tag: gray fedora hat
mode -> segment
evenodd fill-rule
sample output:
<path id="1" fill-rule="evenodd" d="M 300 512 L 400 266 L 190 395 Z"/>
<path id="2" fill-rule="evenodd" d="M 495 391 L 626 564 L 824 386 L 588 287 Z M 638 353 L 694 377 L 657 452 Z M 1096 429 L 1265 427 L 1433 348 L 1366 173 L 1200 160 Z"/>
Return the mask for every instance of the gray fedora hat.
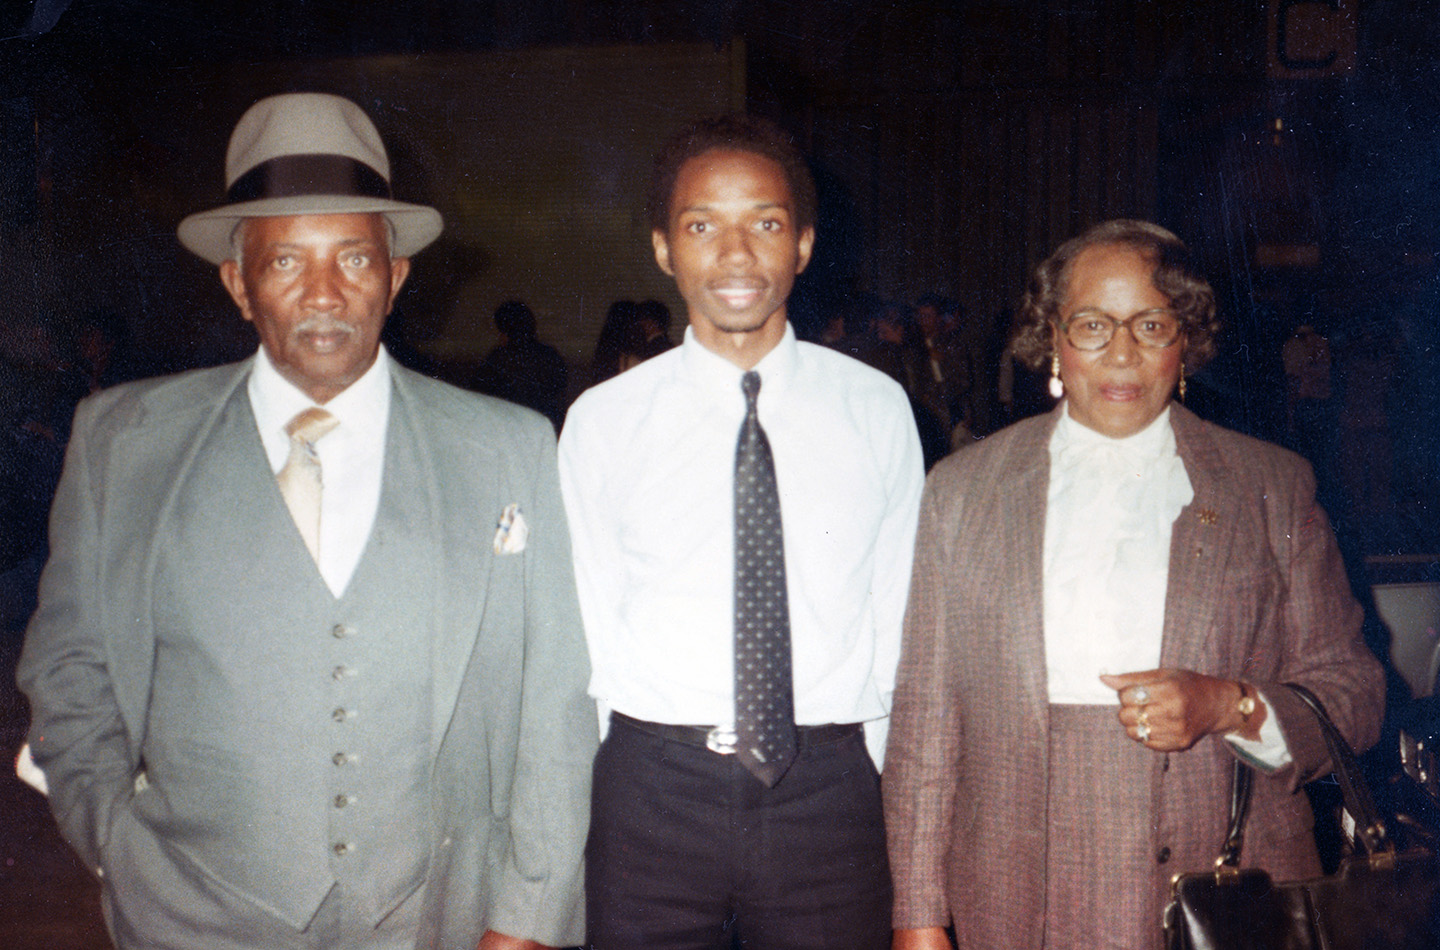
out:
<path id="1" fill-rule="evenodd" d="M 244 218 L 316 214 L 382 213 L 394 230 L 393 257 L 410 257 L 439 236 L 443 226 L 440 214 L 431 207 L 398 202 L 391 199 L 389 161 L 380 135 L 367 115 L 349 99 L 323 93 L 289 93 L 262 99 L 245 112 L 231 136 L 226 157 L 227 205 L 186 217 L 178 226 L 178 239 L 189 250 L 216 265 L 235 256 L 231 238 L 237 224 Z"/>

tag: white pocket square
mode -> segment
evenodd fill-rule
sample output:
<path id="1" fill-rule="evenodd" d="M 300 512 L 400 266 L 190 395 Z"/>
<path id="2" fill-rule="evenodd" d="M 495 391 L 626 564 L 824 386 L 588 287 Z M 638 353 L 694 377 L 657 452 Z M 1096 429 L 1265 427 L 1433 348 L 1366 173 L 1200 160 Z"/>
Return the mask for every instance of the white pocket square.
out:
<path id="1" fill-rule="evenodd" d="M 525 549 L 528 536 L 528 527 L 518 504 L 513 503 L 506 506 L 499 519 L 493 545 L 494 553 L 498 555 L 519 553 Z"/>

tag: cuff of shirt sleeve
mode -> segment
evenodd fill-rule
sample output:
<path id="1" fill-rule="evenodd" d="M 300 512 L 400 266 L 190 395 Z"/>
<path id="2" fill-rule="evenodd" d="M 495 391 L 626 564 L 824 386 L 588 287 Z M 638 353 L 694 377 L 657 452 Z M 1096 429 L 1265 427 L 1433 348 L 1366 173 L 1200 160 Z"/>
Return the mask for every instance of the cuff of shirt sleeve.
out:
<path id="1" fill-rule="evenodd" d="M 1263 693 L 1256 691 L 1256 697 L 1266 708 L 1267 714 L 1260 727 L 1260 736 L 1258 740 L 1250 740 L 1235 734 L 1228 734 L 1224 737 L 1237 755 L 1251 766 L 1269 775 L 1293 762 L 1285 737 L 1278 720 Z"/>
<path id="2" fill-rule="evenodd" d="M 16 774 L 20 780 L 43 795 L 48 796 L 48 784 L 45 774 L 34 762 L 28 741 L 20 748 L 16 761 Z"/>

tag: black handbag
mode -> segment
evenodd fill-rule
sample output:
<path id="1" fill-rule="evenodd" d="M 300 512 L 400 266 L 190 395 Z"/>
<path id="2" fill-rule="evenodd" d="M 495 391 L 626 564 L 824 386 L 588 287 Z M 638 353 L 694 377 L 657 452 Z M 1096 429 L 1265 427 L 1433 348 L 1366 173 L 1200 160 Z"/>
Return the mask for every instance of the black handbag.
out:
<path id="1" fill-rule="evenodd" d="M 1252 771 L 1237 759 L 1233 778 L 1230 828 L 1214 871 L 1176 875 L 1163 921 L 1169 950 L 1440 950 L 1440 864 L 1434 851 L 1421 847 L 1398 849 L 1377 809 L 1353 751 L 1312 693 L 1302 687 L 1289 685 L 1319 716 L 1347 811 L 1355 823 L 1355 853 L 1342 859 L 1336 875 L 1303 881 L 1277 883 L 1262 869 L 1242 869 L 1238 866 L 1250 796 Z"/>

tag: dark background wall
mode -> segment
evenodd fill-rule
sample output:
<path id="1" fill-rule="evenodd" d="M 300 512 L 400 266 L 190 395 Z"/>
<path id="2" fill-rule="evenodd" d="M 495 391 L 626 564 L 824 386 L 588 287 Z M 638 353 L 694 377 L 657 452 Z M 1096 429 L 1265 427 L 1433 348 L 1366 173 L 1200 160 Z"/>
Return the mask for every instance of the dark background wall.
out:
<path id="1" fill-rule="evenodd" d="M 523 151 L 544 135 L 563 188 L 607 160 L 605 142 L 624 142 L 637 155 L 705 101 L 664 65 L 709 60 L 716 103 L 739 104 L 786 124 L 811 154 L 822 194 L 821 244 L 791 308 L 799 330 L 810 333 L 857 292 L 906 300 L 933 291 L 956 297 L 986 373 L 994 377 L 1011 309 L 1030 267 L 1063 239 L 1107 216 L 1154 218 L 1190 241 L 1222 296 L 1227 329 L 1219 358 L 1196 384 L 1198 408 L 1219 421 L 1280 441 L 1290 432 L 1279 347 L 1302 321 L 1329 335 L 1335 362 L 1337 433 L 1350 395 L 1382 407 L 1362 424 L 1382 428 L 1384 483 L 1366 485 L 1374 552 L 1437 548 L 1428 502 L 1437 489 L 1436 302 L 1439 9 L 1427 0 L 1266 0 L 1198 4 L 1184 0 L 885 0 L 677 2 L 604 0 L 237 0 L 168 4 L 127 0 L 40 0 L 7 4 L 0 25 L 0 284 L 11 325 L 65 329 L 97 312 L 124 325 L 149 372 L 232 359 L 254 346 L 207 267 L 178 248 L 173 226 L 186 213 L 220 201 L 220 163 L 227 131 L 247 100 L 285 88 L 327 88 L 353 95 L 375 114 L 396 155 L 397 191 L 445 210 L 449 241 L 421 259 L 391 329 L 394 341 L 460 377 L 492 340 L 488 308 L 506 295 L 532 298 L 546 338 L 574 361 L 590 350 L 605 298 L 660 294 L 636 202 L 644 165 L 627 159 L 622 186 L 570 209 L 577 221 L 616 220 L 632 239 L 599 238 L 548 256 L 477 238 L 485 214 L 506 213 L 477 201 L 496 178 L 497 158 L 458 137 L 441 149 L 434 130 L 527 115 L 514 137 Z M 585 302 L 551 292 L 558 274 L 585 273 Z M 644 102 L 648 126 L 640 133 L 616 99 Z M 620 82 L 593 82 L 606 62 L 631 68 Z M 541 85 L 570 95 L 567 108 L 550 108 Z M 546 84 L 501 82 L 518 70 L 549 78 Z"/>

